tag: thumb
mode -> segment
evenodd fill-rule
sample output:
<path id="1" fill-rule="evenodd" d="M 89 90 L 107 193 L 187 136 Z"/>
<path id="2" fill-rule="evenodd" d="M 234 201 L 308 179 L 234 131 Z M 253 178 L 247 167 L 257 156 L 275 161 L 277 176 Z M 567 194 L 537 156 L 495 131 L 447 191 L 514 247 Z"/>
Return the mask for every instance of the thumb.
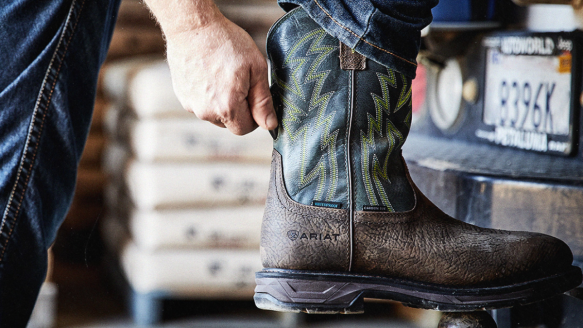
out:
<path id="1" fill-rule="evenodd" d="M 278 125 L 277 117 L 273 106 L 273 102 L 267 79 L 267 69 L 265 69 L 255 82 L 251 87 L 248 94 L 248 99 L 249 109 L 255 122 L 264 129 L 271 130 L 275 129 Z"/>

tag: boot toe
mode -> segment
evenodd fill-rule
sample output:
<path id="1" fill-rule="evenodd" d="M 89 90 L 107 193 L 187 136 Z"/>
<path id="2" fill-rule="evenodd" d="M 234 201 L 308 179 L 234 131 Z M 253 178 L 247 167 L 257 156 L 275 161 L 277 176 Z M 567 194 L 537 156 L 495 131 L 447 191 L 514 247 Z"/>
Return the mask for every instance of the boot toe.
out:
<path id="1" fill-rule="evenodd" d="M 539 238 L 543 239 L 540 247 L 544 255 L 541 261 L 541 274 L 547 275 L 563 271 L 571 267 L 573 260 L 573 254 L 570 248 L 566 243 L 559 239 L 548 235 L 543 235 Z"/>
<path id="2" fill-rule="evenodd" d="M 523 271 L 520 275 L 524 278 L 534 279 L 544 277 L 563 272 L 571 267 L 573 260 L 573 255 L 571 250 L 568 245 L 559 239 L 548 235 L 535 233 L 528 233 L 528 237 L 523 245 L 516 248 L 516 263 L 523 269 L 518 272 Z"/>

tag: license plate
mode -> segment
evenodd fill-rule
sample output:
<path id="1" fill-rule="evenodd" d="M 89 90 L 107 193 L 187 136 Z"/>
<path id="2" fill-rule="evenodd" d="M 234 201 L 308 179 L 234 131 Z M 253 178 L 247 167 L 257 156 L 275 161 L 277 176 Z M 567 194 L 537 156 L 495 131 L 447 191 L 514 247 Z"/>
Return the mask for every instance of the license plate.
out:
<path id="1" fill-rule="evenodd" d="M 488 131 L 478 130 L 476 134 L 479 138 L 504 146 L 542 152 L 570 153 L 572 148 L 572 65 L 573 41 L 563 36 L 552 34 L 537 34 L 533 35 L 509 35 L 486 38 L 484 42 L 486 49 L 486 65 L 483 122 L 492 129 Z"/>

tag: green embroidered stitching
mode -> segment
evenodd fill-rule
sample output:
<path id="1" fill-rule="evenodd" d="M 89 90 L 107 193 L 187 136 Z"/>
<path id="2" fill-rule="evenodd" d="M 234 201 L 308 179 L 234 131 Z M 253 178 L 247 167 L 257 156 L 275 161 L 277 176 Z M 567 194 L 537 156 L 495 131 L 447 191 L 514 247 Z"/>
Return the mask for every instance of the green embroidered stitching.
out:
<path id="1" fill-rule="evenodd" d="M 388 172 L 388 164 L 390 156 L 393 152 L 395 148 L 399 147 L 403 144 L 404 140 L 403 136 L 397 128 L 393 124 L 390 120 L 387 119 L 387 138 L 389 142 L 388 148 L 382 168 L 380 166 L 377 158 L 375 153 L 373 160 L 373 177 L 377 190 L 381 197 L 383 204 L 391 211 L 395 211 L 387 196 L 383 186 L 379 177 L 390 183 Z"/>
<path id="2" fill-rule="evenodd" d="M 325 165 L 322 165 L 322 157 L 313 170 L 306 174 L 306 147 L 308 139 L 308 131 L 310 131 L 310 124 L 306 124 L 302 125 L 294 131 L 292 131 L 292 126 L 290 122 L 302 122 L 295 114 L 303 113 L 293 102 L 282 96 L 282 101 L 284 104 L 286 109 L 292 109 L 286 112 L 291 117 L 282 119 L 284 131 L 287 131 L 289 139 L 293 142 L 300 141 L 301 143 L 300 168 L 300 175 L 299 180 L 301 188 L 311 182 L 317 177 L 320 177 L 314 199 L 316 199 L 322 195 L 325 187 L 326 175 Z"/>
<path id="3" fill-rule="evenodd" d="M 320 150 L 328 150 L 331 181 L 326 200 L 330 201 L 334 199 L 338 180 L 338 166 L 335 155 L 338 130 L 330 132 L 332 121 L 336 111 L 332 112 L 326 116 L 325 114 L 329 101 L 334 93 L 333 91 L 320 95 L 324 82 L 331 71 L 316 71 L 324 61 L 337 47 L 321 44 L 327 33 L 321 28 L 308 33 L 297 42 L 289 51 L 284 62 L 284 67 L 294 67 L 291 74 L 292 86 L 276 76 L 274 81 L 284 90 L 289 91 L 303 100 L 305 99 L 302 86 L 315 80 L 315 85 L 312 91 L 308 111 L 318 108 L 314 129 L 315 130 L 323 127 Z M 288 132 L 289 138 L 293 142 L 301 135 L 302 144 L 301 149 L 299 186 L 300 190 L 305 187 L 317 177 L 319 177 L 318 185 L 313 199 L 321 200 L 326 186 L 327 176 L 326 156 L 324 154 L 312 170 L 306 175 L 306 148 L 308 132 L 312 130 L 310 121 L 303 119 L 307 123 L 292 132 L 292 122 L 300 123 L 297 115 L 307 116 L 308 114 L 303 112 L 289 99 L 280 94 L 283 103 L 285 112 L 287 117 L 282 120 L 284 131 Z M 306 54 L 307 56 L 319 54 L 309 67 L 305 80 L 301 84 L 297 77 L 299 70 L 307 63 L 308 57 L 295 57 L 299 47 L 311 39 L 313 40 Z"/>
<path id="4" fill-rule="evenodd" d="M 408 101 L 411 101 L 412 90 L 410 86 L 407 85 L 407 79 L 404 75 L 400 74 L 401 78 L 402 78 L 403 84 L 397 105 L 394 111 L 394 113 L 398 112 Z"/>
<path id="5" fill-rule="evenodd" d="M 382 92 L 382 97 L 375 94 L 371 94 L 375 105 L 375 118 L 368 112 L 367 117 L 368 123 L 367 127 L 368 133 L 361 132 L 362 164 L 363 176 L 365 188 L 370 205 L 379 205 L 374 188 L 375 186 L 380 198 L 380 202 L 390 211 L 395 211 L 382 184 L 381 179 L 390 183 L 388 172 L 389 160 L 390 156 L 396 148 L 400 147 L 404 143 L 404 139 L 403 135 L 388 118 L 390 114 L 390 99 L 388 87 L 397 88 L 397 83 L 394 71 L 388 70 L 388 75 L 377 73 Z M 386 113 L 386 136 L 388 143 L 388 147 L 382 166 L 377 156 L 374 152 L 372 158 L 372 173 L 369 164 L 369 150 L 376 150 L 375 137 L 375 131 L 379 136 L 379 138 L 383 138 L 382 125 L 384 118 L 384 113 Z M 398 102 L 403 102 L 402 106 L 407 101 L 402 98 L 407 97 L 407 93 L 402 92 Z"/>
<path id="6" fill-rule="evenodd" d="M 316 84 L 313 90 L 309 109 L 317 107 L 319 108 L 315 126 L 317 128 L 323 127 L 323 131 L 321 137 L 321 150 L 328 149 L 328 157 L 330 162 L 331 178 L 330 186 L 326 200 L 331 201 L 335 196 L 338 177 L 338 167 L 336 162 L 335 149 L 337 137 L 339 131 L 330 132 L 333 119 L 336 111 L 332 111 L 329 115 L 325 116 L 325 112 L 328 106 L 329 101 L 334 93 L 333 91 L 321 95 L 323 84 L 330 72 L 329 70 L 316 73 L 316 70 L 328 55 L 338 47 L 327 45 L 320 46 L 325 35 L 325 31 L 322 29 L 322 34 L 313 42 L 307 54 L 310 55 L 320 53 L 311 66 L 306 77 L 305 84 L 315 80 Z M 325 165 L 325 159 L 322 157 L 320 165 Z M 314 199 L 321 199 L 321 195 L 316 195 Z"/>
<path id="7" fill-rule="evenodd" d="M 389 70 L 387 75 L 377 73 L 378 78 L 382 89 L 382 98 L 375 94 L 371 94 L 375 105 L 375 117 L 373 118 L 371 114 L 367 112 L 367 133 L 361 130 L 361 149 L 362 155 L 361 157 L 364 182 L 370 205 L 379 205 L 374 190 L 371 179 L 373 180 L 370 170 L 369 155 L 369 147 L 375 150 L 375 131 L 381 137 L 383 137 L 382 127 L 383 115 L 383 110 L 389 115 L 390 107 L 390 99 L 388 89 L 388 84 L 396 88 L 396 78 L 393 71 Z M 375 154 L 373 157 L 373 164 L 374 164 L 376 156 Z"/>
<path id="8" fill-rule="evenodd" d="M 409 129 L 411 128 L 412 116 L 412 110 L 408 111 L 407 116 L 405 118 L 404 122 L 408 130 Z M 411 106 L 410 104 L 409 106 Z"/>
<path id="9" fill-rule="evenodd" d="M 283 80 L 276 75 L 274 75 L 274 81 L 283 88 L 291 92 L 302 99 L 305 99 L 303 91 L 301 88 L 301 84 L 297 78 L 297 73 L 303 66 L 308 59 L 309 58 L 303 57 L 294 57 L 294 56 L 298 49 L 306 42 L 312 38 L 319 36 L 318 41 L 320 41 L 325 35 L 325 31 L 322 29 L 317 29 L 310 32 L 304 36 L 291 48 L 286 56 L 283 64 L 283 68 L 287 67 L 291 67 L 295 66 L 292 72 L 291 77 L 293 86 L 291 86 Z"/>

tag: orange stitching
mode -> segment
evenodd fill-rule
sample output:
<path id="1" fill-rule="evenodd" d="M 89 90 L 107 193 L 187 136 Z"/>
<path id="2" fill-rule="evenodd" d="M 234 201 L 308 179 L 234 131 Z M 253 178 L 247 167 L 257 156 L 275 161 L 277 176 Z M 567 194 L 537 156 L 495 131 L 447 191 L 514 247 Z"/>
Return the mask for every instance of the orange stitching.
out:
<path id="1" fill-rule="evenodd" d="M 415 66 L 416 68 L 417 64 L 417 63 L 408 60 L 399 56 L 380 47 L 366 40 L 359 36 L 359 35 L 348 28 L 344 26 L 337 21 L 321 6 L 317 0 L 313 0 L 323 12 L 335 23 L 339 26 L 355 36 L 360 40 L 371 46 L 375 48 L 391 55 L 406 62 Z"/>
<path id="2" fill-rule="evenodd" d="M 38 131 L 39 139 L 44 127 L 44 124 L 57 81 L 58 75 L 62 66 L 72 38 L 79 22 L 79 17 L 84 6 L 85 0 L 83 0 L 79 9 L 77 20 L 72 28 L 70 37 L 68 39 L 61 59 L 55 75 L 55 80 L 52 85 L 47 99 L 45 111 L 41 120 L 41 124 Z M 24 183 L 24 188 L 14 215 L 15 220 L 18 215 L 21 208 L 28 184 L 32 171 L 33 164 L 31 164 L 30 168 Z M 6 213 L 10 210 L 12 201 L 21 175 L 24 164 L 22 161 L 18 170 L 15 184 L 10 196 L 8 204 L 7 203 Z M 10 230 L 7 238 L 3 245 L 2 253 L 0 255 L 0 261 L 1 263 L 8 243 L 15 227 L 14 224 Z M 33 163 L 37 154 L 40 141 L 36 143 L 36 145 L 32 153 L 31 162 Z M 30 133 L 27 137 L 26 147 L 21 160 L 23 161 L 27 153 L 26 149 L 28 148 L 30 140 Z M 41 101 L 40 96 L 35 106 L 35 111 L 39 108 Z M 60 41 L 55 50 L 56 55 L 62 43 Z M 44 90 L 47 80 L 46 82 L 46 77 L 40 90 Z M 53 57 L 49 65 L 49 71 L 54 61 L 55 57 Z M 3 220 L 0 229 L 1 232 L 5 224 L 5 220 Z M 67 28 L 66 23 L 62 34 L 66 33 Z M 33 125 L 35 115 L 33 114 Z"/>

